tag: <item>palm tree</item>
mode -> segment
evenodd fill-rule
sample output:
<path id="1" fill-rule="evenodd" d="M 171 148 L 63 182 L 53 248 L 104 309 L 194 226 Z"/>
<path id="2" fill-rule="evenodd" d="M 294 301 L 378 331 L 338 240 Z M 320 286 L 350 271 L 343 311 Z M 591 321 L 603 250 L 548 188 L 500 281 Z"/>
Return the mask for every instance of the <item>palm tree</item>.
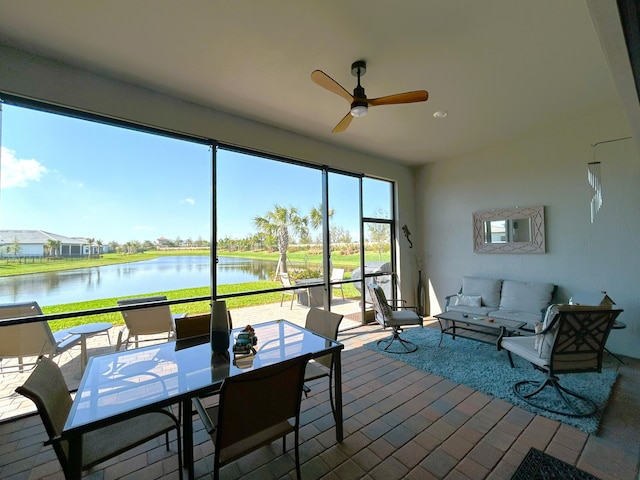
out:
<path id="1" fill-rule="evenodd" d="M 98 257 L 100 257 L 100 255 L 102 252 L 102 247 L 103 243 L 102 240 L 98 239 L 97 241 L 96 239 L 97 251 Z"/>
<path id="2" fill-rule="evenodd" d="M 286 256 L 290 239 L 290 229 L 296 234 L 301 236 L 307 234 L 307 230 L 308 218 L 300 216 L 297 208 L 293 207 L 286 208 L 276 204 L 273 210 L 268 212 L 263 216 L 255 216 L 253 223 L 256 228 L 270 237 L 277 239 L 277 245 L 280 256 L 276 270 L 276 276 L 280 271 L 287 273 Z"/>
<path id="3" fill-rule="evenodd" d="M 93 238 L 87 238 L 86 240 L 89 245 L 89 258 L 91 258 L 92 254 L 92 249 L 94 242 L 95 244 L 95 239 Z"/>
<path id="4" fill-rule="evenodd" d="M 51 239 L 47 240 L 45 247 L 46 245 L 47 252 L 49 256 L 54 256 L 56 255 L 56 251 L 60 244 L 60 241 L 57 241 L 53 239 Z"/>

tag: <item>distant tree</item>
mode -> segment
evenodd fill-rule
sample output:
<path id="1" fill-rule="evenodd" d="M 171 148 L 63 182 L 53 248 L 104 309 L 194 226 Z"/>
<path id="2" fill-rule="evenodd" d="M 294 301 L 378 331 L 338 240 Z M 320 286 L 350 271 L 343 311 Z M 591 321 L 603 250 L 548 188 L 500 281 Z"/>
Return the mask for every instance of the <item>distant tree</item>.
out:
<path id="1" fill-rule="evenodd" d="M 378 253 L 380 261 L 382 258 L 382 254 L 389 242 L 390 236 L 390 225 L 378 223 L 367 223 L 368 238 Z M 375 217 L 380 218 L 387 218 L 386 212 L 377 209 Z"/>
<path id="2" fill-rule="evenodd" d="M 331 226 L 330 231 L 330 239 L 331 243 L 352 243 L 352 240 L 350 232 L 342 227 L 336 226 Z"/>
<path id="3" fill-rule="evenodd" d="M 46 243 L 47 254 L 50 256 L 57 256 L 61 243 L 60 241 L 52 239 L 49 239 Z"/>
<path id="4" fill-rule="evenodd" d="M 102 240 L 99 239 L 95 241 L 97 248 L 97 252 L 99 256 L 102 252 L 102 247 L 103 243 Z"/>
<path id="5" fill-rule="evenodd" d="M 268 211 L 264 216 L 256 216 L 253 222 L 255 227 L 261 232 L 265 234 L 267 238 L 276 239 L 278 249 L 280 256 L 276 270 L 276 274 L 280 271 L 285 273 L 288 271 L 286 262 L 287 252 L 291 238 L 290 237 L 290 229 L 295 235 L 304 236 L 308 230 L 308 221 L 307 217 L 300 216 L 297 208 L 291 206 L 287 208 L 276 204 L 272 211 Z"/>
<path id="6" fill-rule="evenodd" d="M 17 238 L 18 237 L 14 237 L 14 241 L 11 245 L 7 247 L 7 252 L 14 255 L 14 256 L 18 256 L 22 249 L 21 245 Z"/>
<path id="7" fill-rule="evenodd" d="M 95 239 L 93 238 L 87 238 L 86 240 L 89 246 L 89 257 L 91 257 L 93 252 L 93 246 L 95 242 Z"/>
<path id="8" fill-rule="evenodd" d="M 309 220 L 310 227 L 314 230 L 318 229 L 322 226 L 323 220 L 322 204 L 319 204 L 318 207 L 312 207 L 308 216 Z M 333 218 L 335 211 L 334 209 L 329 209 L 328 216 L 329 214 L 329 219 Z M 309 241 L 302 243 L 312 243 L 309 236 Z"/>

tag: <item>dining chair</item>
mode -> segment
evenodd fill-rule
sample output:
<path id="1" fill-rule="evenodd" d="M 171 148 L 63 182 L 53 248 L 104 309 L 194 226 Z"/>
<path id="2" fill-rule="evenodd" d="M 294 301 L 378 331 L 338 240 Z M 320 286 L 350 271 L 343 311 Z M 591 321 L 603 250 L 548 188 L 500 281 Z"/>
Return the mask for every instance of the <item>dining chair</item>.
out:
<path id="1" fill-rule="evenodd" d="M 524 380 L 516 382 L 513 386 L 513 392 L 521 399 L 533 406 L 553 413 L 575 417 L 593 416 L 597 409 L 596 403 L 588 397 L 561 384 L 558 375 L 563 374 L 564 379 L 569 374 L 592 372 L 601 372 L 604 347 L 615 320 L 622 310 L 613 309 L 609 306 L 551 305 L 547 310 L 544 321 L 536 334 L 499 338 L 498 349 L 506 350 L 513 369 L 512 353 L 531 363 L 534 368 L 544 373 L 544 378 L 540 380 Z"/>
<path id="2" fill-rule="evenodd" d="M 163 338 L 170 339 L 175 333 L 175 319 L 186 316 L 184 314 L 172 315 L 169 305 L 145 305 L 147 304 L 167 300 L 166 296 L 152 296 L 148 297 L 123 299 L 117 300 L 118 306 L 141 305 L 139 309 L 125 310 L 121 312 L 125 322 L 125 328 L 119 332 L 116 348 L 118 352 L 123 345 L 126 350 L 132 339 L 135 341 L 135 348 L 138 348 L 140 342 L 145 341 L 156 341 Z M 140 340 L 140 336 L 152 337 Z M 122 338 L 126 329 L 127 334 L 125 339 Z"/>
<path id="3" fill-rule="evenodd" d="M 368 288 L 374 307 L 374 315 L 377 322 L 384 328 L 391 327 L 393 331 L 392 335 L 377 342 L 377 346 L 388 352 L 393 353 L 402 354 L 415 352 L 418 348 L 418 346 L 400 336 L 404 326 L 415 325 L 423 326 L 423 317 L 416 312 L 415 307 L 410 307 L 405 305 L 405 301 L 401 299 L 387 299 L 383 289 L 379 284 L 371 283 Z M 391 348 L 394 344 L 402 346 L 401 350 Z"/>
<path id="4" fill-rule="evenodd" d="M 345 300 L 343 286 L 342 284 L 333 284 L 333 282 L 341 282 L 344 278 L 344 268 L 333 268 L 330 280 L 332 284 L 331 286 L 332 290 L 341 290 L 342 299 Z"/>
<path id="5" fill-rule="evenodd" d="M 281 303 L 281 308 L 282 306 L 285 295 L 292 295 L 290 309 L 292 309 L 294 300 L 298 296 L 302 294 L 306 294 L 307 298 L 307 306 L 310 306 L 310 296 L 308 288 L 296 288 L 292 290 L 287 290 L 282 292 Z M 291 288 L 295 286 L 291 281 L 289 277 L 288 273 L 280 273 L 280 279 L 281 283 L 284 288 Z"/>
<path id="6" fill-rule="evenodd" d="M 283 438 L 283 449 L 286 453 L 286 434 L 294 433 L 294 452 L 297 478 L 300 480 L 299 437 L 300 414 L 302 390 L 305 368 L 310 356 L 305 355 L 227 378 L 221 386 L 219 405 L 205 408 L 197 397 L 193 400 L 200 417 L 214 444 L 214 480 L 219 480 L 221 467 L 279 439 Z"/>
<path id="7" fill-rule="evenodd" d="M 311 308 L 308 313 L 305 322 L 305 328 L 326 338 L 335 341 L 337 340 L 339 327 L 344 315 L 316 308 Z M 333 377 L 333 355 L 325 355 L 313 359 L 308 362 L 306 367 L 304 381 L 307 382 L 325 377 L 329 378 L 328 390 L 329 388 L 330 404 L 335 418 L 336 412 L 333 397 L 332 381 Z M 305 383 L 303 390 L 306 396 L 310 392 L 310 388 Z"/>
<path id="8" fill-rule="evenodd" d="M 25 366 L 32 368 L 37 364 L 37 360 L 40 356 L 45 355 L 52 358 L 79 344 L 81 340 L 81 335 L 70 334 L 67 330 L 63 330 L 53 333 L 47 321 L 41 321 L 9 325 L 3 324 L 2 320 L 43 315 L 43 312 L 36 301 L 0 305 L 0 345 L 0 369 L 3 373 L 15 371 L 13 366 L 8 367 L 8 371 L 2 364 L 3 359 L 18 358 L 17 371 L 23 371 Z M 25 363 L 25 358 L 33 358 L 33 361 Z"/>
<path id="9" fill-rule="evenodd" d="M 182 340 L 188 338 L 206 335 L 210 335 L 210 329 L 211 313 L 206 314 L 190 315 L 180 317 L 175 319 L 175 324 L 176 340 Z M 230 332 L 233 328 L 233 323 L 230 309 L 227 311 L 228 323 Z"/>
<path id="10" fill-rule="evenodd" d="M 90 431 L 82 434 L 82 470 L 85 471 L 105 461 L 164 434 L 167 451 L 169 451 L 169 432 L 176 429 L 178 456 L 178 474 L 182 480 L 182 456 L 179 420 L 167 408 L 147 413 Z M 67 385 L 60 369 L 52 360 L 42 357 L 29 377 L 23 385 L 16 388 L 16 392 L 32 400 L 35 404 L 49 438 L 47 443 L 52 445 L 67 479 L 71 478 L 71 466 L 69 462 L 69 442 L 61 437 L 62 431 L 73 403 Z"/>

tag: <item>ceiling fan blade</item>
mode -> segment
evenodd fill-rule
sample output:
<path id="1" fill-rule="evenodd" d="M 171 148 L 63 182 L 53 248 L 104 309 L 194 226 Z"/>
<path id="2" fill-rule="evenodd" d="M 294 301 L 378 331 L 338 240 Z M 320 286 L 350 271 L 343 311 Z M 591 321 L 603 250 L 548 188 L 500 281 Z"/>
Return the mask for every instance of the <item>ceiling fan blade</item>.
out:
<path id="1" fill-rule="evenodd" d="M 421 102 L 428 100 L 428 92 L 424 90 L 418 90 L 420 91 L 415 91 L 397 94 L 366 100 L 370 106 L 398 104 Z"/>
<path id="2" fill-rule="evenodd" d="M 350 103 L 354 102 L 353 101 L 353 96 L 339 84 L 325 73 L 319 70 L 316 70 L 311 73 L 311 77 L 312 81 L 331 92 L 336 94 L 342 97 Z"/>
<path id="3" fill-rule="evenodd" d="M 341 121 L 336 125 L 332 131 L 332 133 L 338 133 L 342 132 L 346 130 L 350 124 L 353 118 L 353 117 L 349 111 Z"/>

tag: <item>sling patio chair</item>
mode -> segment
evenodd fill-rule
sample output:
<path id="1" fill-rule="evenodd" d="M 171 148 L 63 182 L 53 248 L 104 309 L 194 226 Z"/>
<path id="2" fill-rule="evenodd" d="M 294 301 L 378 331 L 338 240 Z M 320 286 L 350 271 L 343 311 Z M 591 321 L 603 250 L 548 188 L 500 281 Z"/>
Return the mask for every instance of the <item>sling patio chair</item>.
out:
<path id="1" fill-rule="evenodd" d="M 339 327 L 344 315 L 316 308 L 311 308 L 307 314 L 304 328 L 336 342 L 337 339 Z M 333 355 L 325 355 L 325 356 L 314 358 L 307 363 L 304 380 L 307 382 L 325 377 L 329 377 L 328 387 L 330 398 L 330 403 L 334 417 L 336 416 L 333 395 L 332 385 L 333 373 Z M 303 388 L 306 397 L 310 391 L 310 388 L 305 384 Z"/>
<path id="2" fill-rule="evenodd" d="M 287 290 L 282 292 L 281 303 L 281 308 L 282 306 L 285 295 L 292 295 L 290 309 L 292 309 L 294 300 L 298 296 L 302 294 L 306 294 L 307 298 L 307 306 L 310 306 L 310 297 L 308 288 L 294 288 L 293 290 Z M 295 286 L 291 281 L 289 277 L 288 273 L 280 273 L 280 279 L 281 283 L 284 288 L 291 288 Z"/>
<path id="3" fill-rule="evenodd" d="M 512 367 L 514 367 L 512 353 L 531 363 L 534 368 L 543 372 L 546 376 L 541 380 L 523 380 L 514 384 L 513 390 L 516 395 L 527 403 L 543 410 L 567 416 L 582 417 L 594 414 L 598 408 L 594 401 L 587 397 L 562 385 L 558 375 L 591 372 L 601 372 L 604 347 L 615 320 L 622 311 L 606 306 L 551 305 L 548 309 L 544 320 L 537 334 L 505 337 L 499 339 L 497 348 L 506 350 Z"/>
<path id="4" fill-rule="evenodd" d="M 32 368 L 36 365 L 38 357 L 45 355 L 52 358 L 81 343 L 81 336 L 72 334 L 65 330 L 53 333 L 47 321 L 33 321 L 26 323 L 7 325 L 6 319 L 29 317 L 42 315 L 43 313 L 37 302 L 30 302 L 14 303 L 0 305 L 0 370 L 3 372 L 23 371 L 25 366 Z M 5 371 L 4 360 L 17 358 L 18 364 L 9 366 Z M 30 359 L 26 364 L 25 359 Z"/>
<path id="5" fill-rule="evenodd" d="M 106 460 L 128 451 L 135 447 L 164 434 L 167 451 L 169 451 L 169 432 L 175 429 L 177 437 L 179 476 L 182 480 L 182 457 L 180 431 L 180 425 L 177 418 L 167 409 L 140 414 L 140 415 L 84 433 L 82 437 L 82 470 L 88 470 Z M 16 392 L 32 400 L 35 404 L 49 438 L 46 444 L 51 444 L 64 472 L 65 478 L 70 478 L 69 443 L 60 436 L 72 406 L 72 399 L 61 371 L 57 365 L 46 357 L 42 357 L 29 377 L 23 385 L 17 388 Z"/>
<path id="6" fill-rule="evenodd" d="M 335 282 L 341 282 L 344 278 L 344 268 L 333 268 L 330 279 L 332 291 L 335 290 L 341 290 L 342 299 L 345 300 L 343 286 L 342 284 L 332 284 Z"/>
<path id="7" fill-rule="evenodd" d="M 415 344 L 404 339 L 400 336 L 405 326 L 416 325 L 423 327 L 423 317 L 416 312 L 416 307 L 405 306 L 405 300 L 397 299 L 387 299 L 383 290 L 378 284 L 370 283 L 368 288 L 374 307 L 374 315 L 377 322 L 384 328 L 391 327 L 393 331 L 392 335 L 388 338 L 382 339 L 377 342 L 377 346 L 388 352 L 393 353 L 402 354 L 415 352 L 419 347 Z M 399 345 L 402 348 L 394 348 Z"/>
<path id="8" fill-rule="evenodd" d="M 205 408 L 197 397 L 193 400 L 200 417 L 214 444 L 213 479 L 219 480 L 221 467 L 279 439 L 283 438 L 283 448 L 286 453 L 286 434 L 294 433 L 294 450 L 297 478 L 300 479 L 299 433 L 301 400 L 305 368 L 310 355 L 305 355 L 227 378 L 221 386 L 219 405 Z"/>
<path id="9" fill-rule="evenodd" d="M 175 335 L 175 319 L 185 316 L 185 314 L 173 315 L 168 305 L 148 305 L 148 304 L 167 300 L 166 296 L 149 296 L 151 297 L 134 298 L 117 300 L 118 306 L 127 306 L 140 304 L 140 308 L 127 310 L 121 312 L 125 322 L 125 328 L 119 332 L 116 348 L 118 352 L 122 346 L 126 349 L 133 338 L 135 344 L 135 348 L 138 348 L 140 342 L 157 341 L 164 338 L 168 341 Z M 140 336 L 151 336 L 151 338 L 139 339 Z M 126 338 L 122 338 L 125 330 L 127 333 Z"/>

